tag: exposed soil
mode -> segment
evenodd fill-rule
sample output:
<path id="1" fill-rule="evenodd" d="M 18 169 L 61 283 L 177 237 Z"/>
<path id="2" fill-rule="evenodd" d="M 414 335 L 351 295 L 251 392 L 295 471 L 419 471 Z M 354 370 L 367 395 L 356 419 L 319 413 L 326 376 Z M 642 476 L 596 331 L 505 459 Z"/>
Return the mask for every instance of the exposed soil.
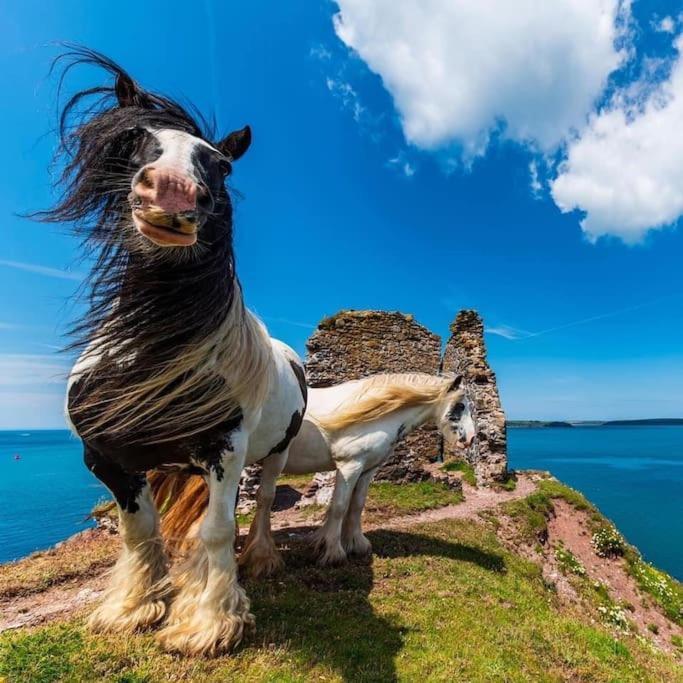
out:
<path id="1" fill-rule="evenodd" d="M 672 622 L 662 614 L 649 596 L 640 591 L 635 580 L 628 572 L 626 562 L 622 557 L 608 558 L 597 556 L 592 544 L 588 513 L 577 510 L 564 500 L 559 499 L 554 501 L 555 514 L 548 522 L 548 544 L 553 550 L 561 544 L 566 548 L 582 563 L 590 580 L 600 582 L 607 588 L 611 598 L 617 603 L 626 606 L 626 615 L 641 635 L 646 635 L 660 647 L 672 651 L 671 636 L 676 635 L 683 637 L 683 629 Z M 650 625 L 656 626 L 658 633 L 652 633 Z M 554 551 L 548 554 L 554 559 Z"/>

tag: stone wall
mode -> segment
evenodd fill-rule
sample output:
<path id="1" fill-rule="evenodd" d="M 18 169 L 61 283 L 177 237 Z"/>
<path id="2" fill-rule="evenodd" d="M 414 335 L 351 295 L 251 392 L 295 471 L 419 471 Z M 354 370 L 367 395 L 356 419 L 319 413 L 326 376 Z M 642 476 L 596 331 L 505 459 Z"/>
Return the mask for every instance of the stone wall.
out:
<path id="1" fill-rule="evenodd" d="M 444 456 L 464 457 L 474 467 L 479 483 L 486 484 L 505 479 L 507 472 L 507 456 L 505 415 L 500 402 L 495 375 L 487 363 L 483 321 L 476 311 L 464 310 L 459 312 L 451 326 L 451 336 L 446 346 L 442 367 L 444 372 L 451 372 L 464 375 L 474 408 L 477 437 L 471 447 L 465 450 L 445 445 Z"/>
<path id="2" fill-rule="evenodd" d="M 415 321 L 413 317 L 399 312 L 346 310 L 323 320 L 307 342 L 308 356 L 306 362 L 307 383 L 312 387 L 323 387 L 379 373 L 395 373 L 418 372 L 438 374 L 441 362 L 441 338 Z M 419 460 L 435 460 L 441 453 L 441 441 L 437 429 L 430 427 L 416 430 L 399 444 L 391 461 L 380 470 L 378 477 L 401 481 L 419 479 L 423 469 L 414 467 L 413 463 Z"/>

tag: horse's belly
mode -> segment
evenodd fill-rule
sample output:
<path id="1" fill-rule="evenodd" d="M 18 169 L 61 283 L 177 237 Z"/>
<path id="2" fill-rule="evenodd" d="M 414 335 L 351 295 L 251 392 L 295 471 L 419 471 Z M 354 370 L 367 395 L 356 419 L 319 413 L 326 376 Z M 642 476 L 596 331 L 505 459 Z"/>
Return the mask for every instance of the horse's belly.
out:
<path id="1" fill-rule="evenodd" d="M 291 474 L 304 474 L 334 470 L 335 466 L 328 442 L 316 425 L 312 421 L 304 420 L 300 431 L 290 444 L 289 455 L 284 471 Z"/>

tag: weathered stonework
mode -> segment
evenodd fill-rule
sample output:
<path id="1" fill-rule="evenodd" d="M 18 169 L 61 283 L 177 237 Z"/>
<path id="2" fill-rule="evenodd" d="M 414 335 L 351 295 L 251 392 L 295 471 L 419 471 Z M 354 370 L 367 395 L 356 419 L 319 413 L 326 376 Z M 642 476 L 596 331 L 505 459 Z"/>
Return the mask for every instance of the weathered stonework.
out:
<path id="1" fill-rule="evenodd" d="M 483 321 L 476 311 L 464 310 L 459 312 L 451 326 L 451 336 L 446 346 L 442 367 L 444 372 L 454 372 L 465 377 L 473 406 L 477 437 L 471 447 L 465 451 L 448 445 L 444 446 L 444 456 L 463 457 L 474 467 L 479 483 L 488 484 L 505 479 L 507 470 L 506 423 L 497 388 L 495 375 L 487 363 Z"/>
<path id="2" fill-rule="evenodd" d="M 246 515 L 256 508 L 256 494 L 260 483 L 262 466 L 259 462 L 246 466 L 243 470 L 239 486 L 238 501 L 236 509 L 237 513 Z"/>
<path id="3" fill-rule="evenodd" d="M 441 361 L 441 338 L 415 321 L 413 316 L 397 312 L 348 310 L 323 319 L 307 343 L 308 357 L 306 363 L 307 381 L 310 387 L 323 387 L 379 373 L 395 373 L 418 372 L 438 374 Z M 390 479 L 394 481 L 420 481 L 429 477 L 419 465 L 420 461 L 436 459 L 442 449 L 438 431 L 432 427 L 425 427 L 410 434 L 396 448 L 394 457 L 378 472 L 378 479 Z"/>
<path id="4" fill-rule="evenodd" d="M 465 376 L 474 408 L 477 438 L 469 451 L 442 444 L 436 427 L 425 427 L 410 434 L 397 446 L 394 456 L 378 473 L 377 479 L 401 482 L 433 480 L 437 477 L 433 468 L 424 468 L 427 463 L 441 456 L 465 458 L 473 466 L 480 484 L 488 484 L 505 479 L 507 471 L 506 436 L 505 416 L 500 403 L 495 376 L 487 362 L 483 334 L 483 323 L 476 311 L 460 311 L 451 327 L 451 334 L 442 360 L 440 338 L 415 321 L 412 316 L 396 312 L 370 311 L 343 311 L 322 321 L 307 343 L 308 355 L 306 365 L 308 385 L 312 387 L 323 387 L 384 372 L 423 372 L 437 375 L 440 371 L 459 373 Z M 328 504 L 333 488 L 334 472 L 317 474 L 299 504 Z M 246 469 L 240 488 L 240 511 L 248 512 L 253 506 L 261 466 L 255 465 Z"/>

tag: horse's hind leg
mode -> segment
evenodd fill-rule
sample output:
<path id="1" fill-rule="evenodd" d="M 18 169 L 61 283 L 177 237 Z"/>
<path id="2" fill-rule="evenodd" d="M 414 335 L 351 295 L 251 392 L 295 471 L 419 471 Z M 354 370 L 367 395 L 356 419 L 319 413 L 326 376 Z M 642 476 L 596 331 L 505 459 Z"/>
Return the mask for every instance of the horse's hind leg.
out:
<path id="1" fill-rule="evenodd" d="M 245 457 L 243 449 L 238 452 L 227 452 L 222 455 L 219 464 L 211 468 L 209 479 L 209 504 L 199 531 L 199 543 L 176 577 L 178 593 L 172 605 L 167 622 L 158 635 L 158 640 L 165 649 L 189 655 L 216 655 L 229 650 L 240 643 L 245 630 L 253 628 L 255 620 L 249 610 L 250 604 L 245 592 L 238 584 L 234 547 L 235 528 L 234 505 Z"/>
<path id="2" fill-rule="evenodd" d="M 161 621 L 165 615 L 170 586 L 167 575 L 168 564 L 159 530 L 158 514 L 154 505 L 145 475 L 125 473 L 118 465 L 110 463 L 94 452 L 86 448 L 85 460 L 89 468 L 111 491 L 116 499 L 119 515 L 119 529 L 123 547 L 120 555 L 110 574 L 108 587 L 105 591 L 102 603 L 95 609 L 88 622 L 90 628 L 99 632 L 130 632 L 151 627 Z"/>
<path id="3" fill-rule="evenodd" d="M 366 501 L 370 484 L 379 468 L 377 467 L 362 474 L 357 483 L 352 495 L 348 511 L 343 523 L 342 532 L 342 544 L 347 554 L 360 555 L 369 555 L 372 550 L 371 543 L 362 532 L 361 521 L 362 514 Z"/>
<path id="4" fill-rule="evenodd" d="M 276 453 L 263 460 L 261 479 L 257 495 L 257 504 L 256 513 L 251 525 L 244 549 L 239 560 L 239 564 L 251 578 L 269 575 L 281 568 L 283 562 L 272 537 L 271 528 L 271 510 L 276 491 L 276 482 L 287 460 L 287 450 L 283 453 Z"/>

